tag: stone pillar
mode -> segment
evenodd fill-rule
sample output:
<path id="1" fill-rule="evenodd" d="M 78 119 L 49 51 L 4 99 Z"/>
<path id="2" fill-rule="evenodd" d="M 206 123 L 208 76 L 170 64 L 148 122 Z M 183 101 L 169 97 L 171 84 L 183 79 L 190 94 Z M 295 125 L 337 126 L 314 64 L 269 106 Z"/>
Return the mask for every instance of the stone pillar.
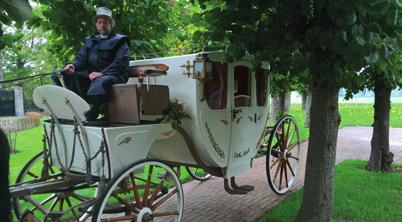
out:
<path id="1" fill-rule="evenodd" d="M 23 93 L 23 90 L 21 85 L 20 83 L 16 83 L 14 87 L 14 91 L 15 105 L 15 115 L 18 116 L 23 116 L 25 115 L 24 112 Z"/>

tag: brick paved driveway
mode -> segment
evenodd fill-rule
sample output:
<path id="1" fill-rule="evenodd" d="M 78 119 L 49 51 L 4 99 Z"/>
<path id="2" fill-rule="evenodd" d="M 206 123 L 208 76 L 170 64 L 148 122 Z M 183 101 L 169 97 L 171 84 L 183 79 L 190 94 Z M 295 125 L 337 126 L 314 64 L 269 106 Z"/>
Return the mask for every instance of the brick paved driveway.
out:
<path id="1" fill-rule="evenodd" d="M 248 172 L 237 177 L 237 183 L 241 185 L 248 184 L 255 186 L 255 190 L 246 195 L 231 195 L 226 193 L 223 187 L 223 178 L 213 177 L 207 181 L 203 182 L 194 181 L 183 185 L 185 201 L 184 217 L 182 221 L 201 222 L 231 222 L 254 221 L 285 198 L 288 195 L 280 196 L 276 195 L 271 191 L 267 182 L 265 170 L 265 158 L 259 158 L 254 161 L 253 168 Z M 372 127 L 348 127 L 340 129 L 338 138 L 337 159 L 337 163 L 345 159 L 368 159 L 370 152 L 370 142 L 372 131 Z M 394 161 L 402 164 L 402 128 L 390 129 L 390 143 L 391 151 L 395 153 Z M 305 153 L 302 159 L 302 167 L 299 168 L 299 175 L 291 192 L 298 189 L 303 185 L 304 179 L 304 171 Z M 306 151 L 307 143 L 302 143 L 302 150 Z"/>

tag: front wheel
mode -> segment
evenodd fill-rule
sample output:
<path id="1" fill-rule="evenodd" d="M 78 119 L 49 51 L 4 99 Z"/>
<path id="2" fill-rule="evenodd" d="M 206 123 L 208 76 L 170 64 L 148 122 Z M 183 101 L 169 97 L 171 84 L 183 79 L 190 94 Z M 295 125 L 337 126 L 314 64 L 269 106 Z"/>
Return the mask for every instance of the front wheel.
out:
<path id="1" fill-rule="evenodd" d="M 43 193 L 37 194 L 35 192 L 31 192 L 23 196 L 13 198 L 13 203 L 14 213 L 19 220 L 25 220 L 26 217 L 32 218 L 32 221 L 42 221 L 46 222 L 55 221 L 85 221 L 89 216 L 89 212 L 91 210 L 97 190 L 97 184 L 88 185 L 83 181 L 84 183 L 69 187 L 54 187 Z M 16 185 L 25 188 L 33 186 L 36 184 L 51 183 L 57 180 L 61 180 L 64 178 L 62 173 L 58 168 L 52 167 L 45 157 L 43 152 L 41 152 L 28 161 L 19 174 L 16 181 Z"/>
<path id="2" fill-rule="evenodd" d="M 114 178 L 108 185 L 104 191 L 95 207 L 94 214 L 92 220 L 93 222 L 108 221 L 135 221 L 139 222 L 162 221 L 181 221 L 184 207 L 184 200 L 182 187 L 179 178 L 173 169 L 167 165 L 161 162 L 153 160 L 141 160 L 133 164 Z"/>
<path id="3" fill-rule="evenodd" d="M 268 142 L 266 158 L 266 171 L 269 185 L 274 192 L 278 194 L 284 194 L 289 190 L 294 182 L 298 170 L 300 159 L 300 133 L 295 119 L 291 115 L 286 115 L 277 121 L 271 132 Z"/>

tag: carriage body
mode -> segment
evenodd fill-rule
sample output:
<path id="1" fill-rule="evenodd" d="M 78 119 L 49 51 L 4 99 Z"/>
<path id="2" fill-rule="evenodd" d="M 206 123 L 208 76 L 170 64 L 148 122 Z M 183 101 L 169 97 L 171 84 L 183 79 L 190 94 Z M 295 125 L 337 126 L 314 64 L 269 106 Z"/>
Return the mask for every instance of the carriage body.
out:
<path id="1" fill-rule="evenodd" d="M 156 59 L 133 61 L 129 66 L 136 66 L 158 64 L 166 64 L 169 68 L 167 75 L 148 78 L 144 84 L 160 85 L 169 87 L 170 100 L 175 100 L 183 104 L 184 110 L 192 118 L 182 120 L 181 126 L 193 143 L 188 143 L 181 133 L 177 133 L 168 123 L 162 124 L 158 123 L 99 127 L 100 126 L 83 126 L 87 133 L 89 154 L 93 159 L 91 163 L 91 175 L 100 176 L 102 172 L 107 178 L 111 178 L 117 173 L 131 163 L 141 159 L 148 158 L 156 159 L 180 165 L 201 166 L 198 160 L 193 156 L 192 152 L 196 154 L 205 166 L 216 169 L 225 178 L 235 176 L 248 170 L 252 165 L 252 160 L 256 154 L 259 140 L 264 129 L 269 107 L 267 92 L 269 81 L 264 81 L 263 94 L 258 94 L 257 89 L 256 72 L 252 70 L 251 62 L 246 59 L 234 62 L 225 62 L 222 52 L 202 53 L 203 58 L 207 59 L 212 67 L 210 76 L 203 79 L 193 78 L 192 74 L 188 75 L 184 74 L 186 64 L 194 64 L 194 61 L 199 60 L 200 54 L 195 54 Z M 61 124 L 67 141 L 65 153 L 58 151 L 54 144 L 48 144 L 52 149 L 52 162 L 59 167 L 71 162 L 71 170 L 77 172 L 84 173 L 88 170 L 85 161 L 85 144 L 75 142 L 74 147 L 71 143 L 75 140 L 73 126 L 68 124 Z M 102 165 L 102 157 L 99 151 L 102 141 L 105 141 L 106 157 Z M 151 121 L 160 118 L 160 115 L 141 115 L 140 119 Z M 221 91 L 220 96 L 213 101 L 206 96 L 211 96 L 217 89 Z M 60 147 L 62 139 L 60 134 L 56 132 L 56 140 Z M 266 72 L 260 72 L 260 78 L 267 80 Z M 206 90 L 212 80 L 216 88 Z M 46 123 L 47 131 L 51 131 L 51 123 Z M 138 84 L 135 79 L 131 79 L 131 83 Z M 239 102 L 234 98 L 241 95 Z"/>
<path id="2" fill-rule="evenodd" d="M 50 114 L 52 118 L 44 122 L 45 140 L 43 152 L 30 159 L 18 177 L 16 184 L 10 190 L 15 203 L 14 210 L 19 219 L 26 210 L 20 203 L 28 201 L 30 205 L 26 205 L 36 216 L 57 220 L 64 218 L 68 220 L 85 221 L 90 217 L 97 222 L 110 217 L 115 217 L 116 221 L 122 220 L 137 221 L 150 221 L 158 216 L 162 219 L 169 217 L 181 222 L 184 206 L 183 191 L 178 174 L 172 167 L 181 166 L 200 168 L 207 173 L 224 178 L 224 189 L 231 194 L 245 194 L 253 190 L 252 186 L 238 186 L 235 182 L 235 176 L 244 173 L 252 167 L 252 162 L 258 153 L 266 156 L 266 167 L 268 183 L 276 194 L 285 194 L 292 185 L 297 172 L 300 152 L 300 137 L 297 125 L 293 117 L 284 115 L 273 127 L 266 126 L 269 116 L 269 87 L 268 64 L 253 69 L 250 57 L 231 62 L 225 61 L 223 52 L 208 52 L 163 58 L 140 60 L 130 62 L 130 67 L 156 66 L 161 64 L 169 68 L 164 75 L 148 73 L 145 78 L 130 78 L 129 83 L 115 86 L 118 92 L 123 92 L 125 87 L 131 88 L 127 92 L 134 93 L 125 96 L 118 105 L 129 117 L 127 122 L 107 122 L 102 124 L 86 122 L 84 113 L 89 110 L 89 105 L 79 96 L 67 89 L 56 86 L 42 86 L 35 89 L 33 97 L 35 104 Z M 171 118 L 166 121 L 166 117 L 172 113 L 171 105 L 178 104 L 190 118 Z M 151 109 L 167 102 L 160 99 L 167 99 L 170 106 L 162 112 Z M 163 94 L 153 94 L 155 99 L 147 102 L 144 98 L 152 94 L 154 88 L 162 89 Z M 197 176 L 188 169 L 189 175 L 196 179 L 204 180 L 206 178 Z M 109 109 L 114 106 L 114 101 L 109 101 Z M 76 198 L 74 203 L 69 202 L 69 198 Z M 44 201 L 42 195 L 49 195 Z"/>
<path id="3" fill-rule="evenodd" d="M 212 53 L 193 54 L 173 57 L 134 61 L 129 64 L 133 66 L 152 64 L 165 64 L 169 66 L 167 75 L 148 80 L 153 84 L 167 85 L 169 88 L 171 101 L 176 99 L 183 104 L 185 111 L 192 117 L 182 121 L 182 126 L 192 139 L 195 151 L 207 166 L 223 169 L 223 177 L 231 177 L 247 171 L 251 166 L 252 159 L 256 155 L 257 145 L 265 127 L 269 111 L 269 97 L 266 93 L 270 90 L 267 72 L 260 68 L 256 71 L 252 69 L 251 61 L 247 58 L 232 62 L 225 61 L 223 53 L 219 52 L 210 52 Z M 192 156 L 188 146 L 180 134 L 176 134 L 167 140 L 159 140 L 151 146 L 150 157 L 171 162 L 195 165 L 200 165 Z M 192 66 L 186 75 L 186 65 L 191 64 L 197 66 L 194 61 L 199 61 L 201 56 L 208 61 L 211 68 L 209 76 L 201 79 L 194 78 L 196 71 Z M 216 91 L 221 91 L 219 99 L 213 98 Z M 235 96 L 244 96 L 236 100 Z M 257 86 L 257 78 L 261 81 Z M 133 78 L 131 82 L 137 82 Z"/>

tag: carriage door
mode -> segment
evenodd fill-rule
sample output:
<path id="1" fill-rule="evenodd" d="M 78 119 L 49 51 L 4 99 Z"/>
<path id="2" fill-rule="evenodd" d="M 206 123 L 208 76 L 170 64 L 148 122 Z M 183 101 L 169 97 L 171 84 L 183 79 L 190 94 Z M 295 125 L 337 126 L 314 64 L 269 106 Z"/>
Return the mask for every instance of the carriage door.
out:
<path id="1" fill-rule="evenodd" d="M 252 145 L 256 143 L 255 138 L 256 131 L 255 128 L 255 111 L 253 107 L 255 104 L 255 93 L 253 89 L 253 73 L 250 67 L 247 63 L 237 62 L 229 66 L 229 77 L 230 83 L 229 99 L 231 100 L 232 118 L 231 117 L 232 125 L 231 140 L 229 158 L 228 162 L 227 177 L 234 176 L 249 169 L 250 167 L 250 160 L 255 154 L 255 149 Z"/>

